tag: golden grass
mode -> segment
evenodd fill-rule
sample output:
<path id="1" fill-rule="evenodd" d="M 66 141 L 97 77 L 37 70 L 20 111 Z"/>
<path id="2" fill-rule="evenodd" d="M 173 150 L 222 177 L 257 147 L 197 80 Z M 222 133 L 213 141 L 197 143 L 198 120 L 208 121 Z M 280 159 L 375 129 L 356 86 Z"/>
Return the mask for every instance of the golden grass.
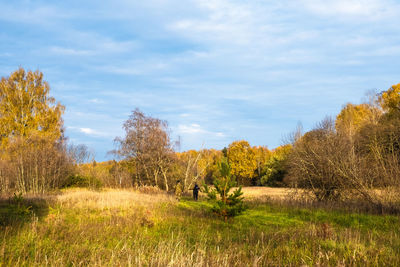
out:
<path id="1" fill-rule="evenodd" d="M 275 199 L 282 199 L 286 198 L 289 194 L 293 192 L 294 191 L 288 188 L 281 188 L 263 187 L 259 186 L 261 187 L 243 187 L 242 190 L 244 194 L 243 196 L 250 199 L 262 199 L 266 198 Z"/>
<path id="2" fill-rule="evenodd" d="M 56 196 L 56 201 L 62 206 L 66 206 L 69 208 L 93 208 L 101 210 L 116 208 L 124 209 L 140 206 L 154 207 L 160 203 L 176 202 L 175 197 L 164 193 L 146 194 L 141 193 L 135 190 L 123 189 L 104 189 L 101 191 L 93 191 L 86 189 L 71 189 L 63 192 L 60 195 Z"/>

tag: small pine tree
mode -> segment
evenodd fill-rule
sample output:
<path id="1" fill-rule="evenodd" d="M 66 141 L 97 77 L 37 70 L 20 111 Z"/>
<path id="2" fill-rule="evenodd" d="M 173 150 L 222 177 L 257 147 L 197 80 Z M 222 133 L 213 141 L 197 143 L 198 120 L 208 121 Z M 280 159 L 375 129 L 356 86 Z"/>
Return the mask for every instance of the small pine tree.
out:
<path id="1" fill-rule="evenodd" d="M 243 212 L 247 208 L 243 202 L 244 197 L 242 197 L 243 194 L 241 186 L 235 190 L 231 193 L 228 193 L 232 187 L 236 186 L 236 182 L 232 179 L 231 170 L 228 161 L 224 157 L 218 165 L 221 178 L 215 179 L 214 182 L 214 186 L 213 190 L 206 185 L 204 185 L 204 191 L 207 195 L 208 199 L 213 204 L 212 211 L 225 219 L 226 222 L 229 217 L 233 217 Z"/>

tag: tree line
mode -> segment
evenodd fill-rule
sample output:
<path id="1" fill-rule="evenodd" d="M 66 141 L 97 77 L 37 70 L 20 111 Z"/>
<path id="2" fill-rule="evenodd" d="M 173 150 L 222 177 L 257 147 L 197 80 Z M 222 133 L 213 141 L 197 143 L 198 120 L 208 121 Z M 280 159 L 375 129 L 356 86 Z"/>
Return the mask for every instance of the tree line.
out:
<path id="1" fill-rule="evenodd" d="M 184 191 L 193 187 L 194 183 L 212 183 L 216 178 L 220 178 L 221 174 L 218 166 L 225 157 L 230 165 L 232 175 L 240 185 L 264 185 L 283 186 L 283 178 L 286 173 L 285 163 L 292 145 L 287 145 L 271 150 L 263 146 L 250 146 L 248 142 L 244 140 L 232 142 L 229 146 L 221 150 L 211 149 L 191 150 L 183 152 L 176 152 L 177 142 L 172 142 L 167 122 L 146 115 L 136 108 L 124 124 L 125 137 L 117 137 L 115 141 L 117 148 L 110 152 L 120 158 L 119 160 L 97 163 L 80 164 L 80 170 L 86 176 L 97 177 L 104 185 L 121 187 L 130 186 L 154 186 L 164 190 L 169 191 L 173 189 L 177 181 L 181 182 Z"/>
<path id="2" fill-rule="evenodd" d="M 181 180 L 184 189 L 191 188 L 195 182 L 204 182 L 212 183 L 213 179 L 219 177 L 218 165 L 223 157 L 228 158 L 234 178 L 242 185 L 282 185 L 285 172 L 284 163 L 290 150 L 290 145 L 280 147 L 274 150 L 262 146 L 252 147 L 244 140 L 234 142 L 222 150 L 209 149 L 193 150 L 178 153 L 175 148 L 178 143 L 171 141 L 171 132 L 166 121 L 146 115 L 136 108 L 123 125 L 125 136 L 115 138 L 116 149 L 111 152 L 118 160 L 96 163 L 88 148 L 83 145 L 74 146 L 69 144 L 64 130 L 62 116 L 66 108 L 50 96 L 50 85 L 43 79 L 43 75 L 40 71 L 31 72 L 20 68 L 7 77 L 2 77 L 0 84 L 0 191 L 5 192 L 13 191 L 42 193 L 57 188 L 74 185 L 85 186 L 131 187 L 136 186 L 155 186 L 167 191 L 172 190 L 177 180 Z"/>
<path id="3" fill-rule="evenodd" d="M 185 191 L 191 188 L 195 182 L 212 184 L 215 179 L 221 176 L 218 166 L 224 159 L 228 163 L 232 177 L 239 185 L 286 186 L 302 189 L 318 201 L 343 199 L 350 194 L 379 206 L 385 201 L 399 199 L 400 175 L 400 84 L 393 86 L 387 90 L 377 94 L 371 94 L 369 100 L 361 104 L 347 103 L 335 118 L 327 118 L 318 123 L 314 129 L 305 133 L 300 129 L 294 133 L 291 140 L 287 144 L 271 150 L 264 146 L 252 146 L 245 140 L 234 141 L 222 150 L 206 149 L 177 152 L 177 144 L 171 137 L 171 131 L 166 121 L 146 115 L 140 109 L 134 109 L 123 125 L 125 136 L 115 138 L 116 148 L 111 152 L 117 160 L 96 163 L 85 145 L 72 146 L 68 144 L 68 140 L 64 133 L 62 115 L 65 107 L 49 96 L 50 87 L 39 71 L 31 72 L 20 68 L 8 77 L 2 77 L 0 85 L 0 191 L 5 192 L 17 191 L 24 192 L 44 192 L 57 188 L 76 185 L 80 186 L 135 187 L 152 186 L 171 192 L 179 179 Z"/>

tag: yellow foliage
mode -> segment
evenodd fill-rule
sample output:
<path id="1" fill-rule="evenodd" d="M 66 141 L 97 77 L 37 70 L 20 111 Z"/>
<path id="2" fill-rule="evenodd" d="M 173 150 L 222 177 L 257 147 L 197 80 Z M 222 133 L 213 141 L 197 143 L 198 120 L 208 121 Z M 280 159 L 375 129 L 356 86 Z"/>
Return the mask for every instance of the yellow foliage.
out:
<path id="1" fill-rule="evenodd" d="M 255 157 L 257 164 L 264 165 L 268 160 L 271 156 L 272 153 L 267 147 L 263 146 L 254 146 L 252 149 L 255 155 Z"/>
<path id="2" fill-rule="evenodd" d="M 54 141 L 60 138 L 61 134 L 62 121 L 61 116 L 64 110 L 64 106 L 55 102 L 54 98 L 49 96 L 49 92 L 50 88 L 47 82 L 43 81 L 43 74 L 38 71 L 33 72 L 31 71 L 26 72 L 22 67 L 14 72 L 7 78 L 2 78 L 0 82 L 0 147 L 4 147 L 9 143 L 10 139 L 22 137 L 37 136 L 44 138 L 50 141 Z"/>
<path id="3" fill-rule="evenodd" d="M 346 133 L 350 135 L 354 135 L 364 124 L 368 122 L 372 122 L 375 118 L 377 113 L 380 113 L 376 108 L 371 106 L 367 104 L 353 105 L 355 104 L 348 103 L 341 111 L 337 116 L 335 123 L 335 127 L 338 132 L 342 132 Z"/>
<path id="4" fill-rule="evenodd" d="M 236 141 L 230 144 L 228 148 L 228 158 L 231 169 L 232 175 L 243 178 L 253 178 L 255 175 L 254 171 L 256 170 L 257 166 L 256 156 L 254 150 L 250 146 L 248 142 L 244 140 Z"/>
<path id="5" fill-rule="evenodd" d="M 204 149 L 202 150 L 201 151 L 202 155 L 198 163 L 200 169 L 205 170 L 205 173 L 213 173 L 217 172 L 218 168 L 217 163 L 220 162 L 220 161 L 223 156 L 222 152 L 220 150 L 210 149 Z"/>
<path id="6" fill-rule="evenodd" d="M 268 161 L 270 158 L 272 154 L 272 153 L 267 147 L 263 146 L 260 146 L 256 147 L 256 146 L 251 149 L 254 151 L 256 163 L 256 168 L 257 174 L 260 178 L 263 167 Z"/>
<path id="7" fill-rule="evenodd" d="M 383 92 L 379 98 L 379 102 L 381 106 L 385 111 L 390 112 L 396 112 L 400 111 L 400 83 L 396 85 L 394 85 L 389 89 L 387 91 Z"/>
<path id="8" fill-rule="evenodd" d="M 178 159 L 189 164 L 195 164 L 196 173 L 200 174 L 200 178 L 204 178 L 207 173 L 212 173 L 216 172 L 218 168 L 217 163 L 222 157 L 222 153 L 220 150 L 210 149 L 203 149 L 198 151 L 194 150 L 185 151 L 185 152 L 176 153 Z M 196 160 L 197 157 L 199 157 L 197 161 Z"/>
<path id="9" fill-rule="evenodd" d="M 290 144 L 285 144 L 287 145 L 280 146 L 276 148 L 271 152 L 272 156 L 280 160 L 287 157 L 287 155 L 291 152 L 292 148 L 292 145 Z"/>

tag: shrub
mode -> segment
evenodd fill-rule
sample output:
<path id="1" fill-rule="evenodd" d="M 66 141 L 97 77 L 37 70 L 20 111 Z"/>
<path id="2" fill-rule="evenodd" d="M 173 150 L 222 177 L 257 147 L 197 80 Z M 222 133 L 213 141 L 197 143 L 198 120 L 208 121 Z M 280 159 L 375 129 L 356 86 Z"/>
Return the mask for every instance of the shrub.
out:
<path id="1" fill-rule="evenodd" d="M 29 219 L 33 214 L 32 210 L 32 206 L 26 204 L 21 192 L 18 194 L 14 193 L 13 197 L 9 198 L 9 203 L 0 203 L 0 226 L 6 226 L 11 224 L 24 222 L 29 220 Z"/>
<path id="2" fill-rule="evenodd" d="M 62 187 L 64 188 L 73 187 L 84 187 L 97 188 L 101 188 L 103 185 L 101 181 L 94 177 L 89 177 L 76 174 L 75 175 L 71 175 L 67 178 Z"/>
<path id="3" fill-rule="evenodd" d="M 246 208 L 243 202 L 244 197 L 242 197 L 243 194 L 241 186 L 235 190 L 231 193 L 228 193 L 232 187 L 236 186 L 236 182 L 232 178 L 230 171 L 230 167 L 228 163 L 226 158 L 223 158 L 219 165 L 218 165 L 221 176 L 221 178 L 215 179 L 213 189 L 209 188 L 205 183 L 204 187 L 204 191 L 207 195 L 209 201 L 213 204 L 212 211 L 219 216 L 223 217 L 226 222 L 229 217 L 233 217 L 243 212 Z"/>

